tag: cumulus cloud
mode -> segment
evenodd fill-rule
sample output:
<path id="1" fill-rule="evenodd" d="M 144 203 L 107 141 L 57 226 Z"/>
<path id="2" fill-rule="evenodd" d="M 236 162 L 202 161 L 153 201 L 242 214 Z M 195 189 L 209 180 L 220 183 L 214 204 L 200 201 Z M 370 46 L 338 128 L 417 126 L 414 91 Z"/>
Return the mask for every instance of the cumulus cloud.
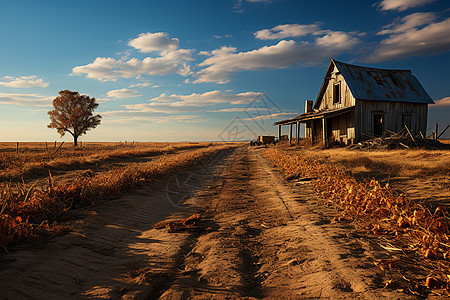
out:
<path id="1" fill-rule="evenodd" d="M 431 108 L 446 107 L 450 107 L 450 97 L 445 97 L 441 99 L 435 101 L 435 104 L 431 104 L 430 107 Z"/>
<path id="2" fill-rule="evenodd" d="M 414 13 L 407 16 L 403 18 L 397 23 L 392 23 L 384 27 L 384 29 L 376 34 L 381 35 L 399 33 L 403 33 L 409 30 L 417 28 L 424 25 L 432 23 L 433 21 L 437 19 L 437 14 L 430 12 L 424 13 Z"/>
<path id="3" fill-rule="evenodd" d="M 140 51 L 140 52 L 147 53 L 155 51 L 173 51 L 179 48 L 179 40 L 176 38 L 170 38 L 168 33 L 162 32 L 155 33 L 143 33 L 138 36 L 138 38 L 133 39 L 129 41 L 128 45 Z"/>
<path id="4" fill-rule="evenodd" d="M 190 123 L 205 122 L 205 119 L 197 115 L 174 115 L 163 113 L 156 112 L 136 111 L 132 111 L 120 110 L 118 111 L 107 111 L 102 113 L 104 123 L 113 124 L 125 124 L 129 125 L 147 123 L 151 122 L 154 123 L 181 122 L 186 123 Z"/>
<path id="5" fill-rule="evenodd" d="M 1 79 L 0 82 L 0 86 L 18 88 L 43 87 L 44 88 L 49 86 L 49 83 L 44 81 L 43 79 L 37 78 L 36 74 L 31 76 L 23 76 L 19 77 L 5 76 L 2 81 Z"/>
<path id="6" fill-rule="evenodd" d="M 271 46 L 265 46 L 258 49 L 246 52 L 237 52 L 236 48 L 227 46 L 211 51 L 209 57 L 199 64 L 200 67 L 206 67 L 195 74 L 197 78 L 193 83 L 210 82 L 216 82 L 222 84 L 229 82 L 229 78 L 232 73 L 243 71 L 267 69 L 278 69 L 287 68 L 297 64 L 306 63 L 310 64 L 326 60 L 352 48 L 360 42 L 359 39 L 348 33 L 337 31 L 324 31 L 322 34 L 317 36 L 314 42 L 302 42 L 298 43 L 293 40 L 282 40 L 276 44 Z"/>
<path id="7" fill-rule="evenodd" d="M 259 92 L 245 92 L 236 94 L 226 93 L 217 90 L 206 92 L 201 94 L 193 93 L 189 95 L 181 95 L 173 94 L 169 96 L 163 93 L 159 96 L 152 99 L 149 101 L 156 102 L 171 103 L 180 106 L 190 105 L 199 106 L 206 106 L 220 103 L 239 104 L 248 104 L 255 100 L 255 99 L 263 94 Z"/>
<path id="8" fill-rule="evenodd" d="M 131 85 L 130 88 L 138 87 L 139 88 L 147 87 L 152 85 L 152 83 L 146 82 L 142 83 L 139 83 Z"/>
<path id="9" fill-rule="evenodd" d="M 254 120 L 252 121 L 262 120 L 277 119 L 281 117 L 292 116 L 296 116 L 299 114 L 297 113 L 272 113 L 274 114 L 270 114 L 260 115 L 256 117 L 249 118 L 243 119 L 246 120 Z"/>
<path id="10" fill-rule="evenodd" d="M 283 24 L 285 25 L 280 25 L 273 27 L 275 28 L 259 30 L 254 34 L 257 39 L 265 40 L 278 39 L 282 39 L 290 37 L 296 37 L 305 36 L 311 34 L 318 34 L 318 32 L 322 32 L 317 24 L 312 24 L 306 25 L 296 24 Z"/>
<path id="11" fill-rule="evenodd" d="M 213 110 L 207 111 L 210 112 L 250 112 L 254 111 L 256 112 L 260 112 L 262 109 L 258 107 L 237 107 L 233 108 L 229 108 L 223 109 Z M 272 110 L 274 111 L 278 109 L 275 108 L 265 107 L 264 109 L 265 111 Z"/>
<path id="12" fill-rule="evenodd" d="M 186 67 L 185 63 L 193 60 L 192 55 L 192 50 L 184 49 L 179 49 L 177 50 L 163 53 L 161 56 L 155 58 L 151 57 L 148 57 L 141 60 L 134 58 L 127 60 L 116 60 L 113 58 L 108 58 L 100 57 L 96 58 L 94 62 L 86 65 L 74 67 L 72 70 L 72 75 L 81 75 L 86 74 L 86 77 L 96 79 L 102 81 L 114 81 L 120 78 L 129 78 L 136 77 L 142 74 L 153 75 L 163 75 L 180 73 L 185 74 Z"/>
<path id="13" fill-rule="evenodd" d="M 448 34 L 450 26 L 450 18 L 437 22 L 433 22 L 437 17 L 431 13 L 415 13 L 401 19 L 400 23 L 394 23 L 386 27 L 377 34 L 384 35 L 388 35 L 388 37 L 381 41 L 370 56 L 364 59 L 369 62 L 379 62 L 419 55 L 432 55 L 446 52 L 450 50 L 450 35 Z"/>
<path id="14" fill-rule="evenodd" d="M 174 94 L 170 95 L 162 94 L 160 96 L 150 99 L 145 103 L 123 105 L 130 111 L 154 113 L 183 113 L 188 112 L 209 111 L 211 110 L 205 110 L 206 107 L 222 104 L 241 105 L 246 105 L 253 102 L 256 99 L 262 95 L 262 93 L 254 92 L 247 92 L 235 94 L 221 92 L 216 90 L 215 90 L 203 93 L 194 93 L 187 95 L 180 95 Z"/>
<path id="15" fill-rule="evenodd" d="M 10 104 L 22 106 L 51 106 L 53 98 L 55 97 L 50 97 L 37 94 L 24 94 L 4 93 L 0 93 L 0 103 L 3 104 Z"/>
<path id="16" fill-rule="evenodd" d="M 410 8 L 421 6 L 437 1 L 435 0 L 383 0 L 378 4 L 381 10 L 391 10 L 404 11 Z"/>
<path id="17" fill-rule="evenodd" d="M 136 97 L 140 96 L 136 90 L 128 89 L 124 88 L 122 89 L 118 89 L 107 92 L 106 96 L 109 98 L 119 99 L 126 98 Z"/>

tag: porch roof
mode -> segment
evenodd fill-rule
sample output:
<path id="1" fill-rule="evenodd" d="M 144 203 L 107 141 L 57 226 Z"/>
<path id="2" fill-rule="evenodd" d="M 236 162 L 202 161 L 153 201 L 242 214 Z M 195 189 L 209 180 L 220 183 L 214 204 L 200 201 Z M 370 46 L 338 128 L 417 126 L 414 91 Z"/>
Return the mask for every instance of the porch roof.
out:
<path id="1" fill-rule="evenodd" d="M 292 124 L 297 122 L 304 123 L 309 120 L 319 119 L 324 118 L 328 118 L 336 116 L 354 111 L 355 107 L 356 106 L 350 106 L 352 107 L 347 107 L 339 109 L 331 110 L 316 112 L 312 112 L 301 114 L 293 118 L 280 121 L 274 123 L 274 125 L 287 125 Z"/>

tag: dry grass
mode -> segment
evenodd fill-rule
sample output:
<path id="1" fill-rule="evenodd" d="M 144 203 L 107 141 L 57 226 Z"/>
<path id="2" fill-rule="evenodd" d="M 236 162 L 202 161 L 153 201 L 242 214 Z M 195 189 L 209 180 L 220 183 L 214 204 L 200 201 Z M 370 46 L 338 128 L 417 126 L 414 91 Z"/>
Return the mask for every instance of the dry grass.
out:
<path id="1" fill-rule="evenodd" d="M 440 150 L 395 150 L 361 151 L 337 148 L 318 151 L 307 150 L 303 150 L 304 155 L 308 156 L 323 162 L 333 163 L 344 169 L 363 176 L 365 174 L 368 176 L 379 174 L 386 176 L 402 176 L 413 177 L 433 175 L 446 175 L 450 174 L 450 151 Z"/>
<path id="2" fill-rule="evenodd" d="M 303 156 L 316 160 L 322 163 L 332 164 L 342 170 L 350 174 L 359 180 L 369 180 L 373 178 L 384 184 L 389 183 L 393 189 L 400 193 L 405 193 L 410 198 L 435 208 L 442 205 L 450 209 L 450 169 L 450 151 L 446 150 L 374 150 L 370 151 L 350 150 L 343 148 L 321 150 L 317 149 L 302 149 L 295 147 L 286 147 L 288 151 L 299 153 Z"/>
<path id="3" fill-rule="evenodd" d="M 135 157 L 154 156 L 189 149 L 208 147 L 212 143 L 103 143 L 91 143 L 82 147 L 73 147 L 65 144 L 58 150 L 59 146 L 47 148 L 41 143 L 26 143 L 17 153 L 15 149 L 10 147 L 12 143 L 0 143 L 0 179 L 6 180 L 13 179 L 19 179 L 25 176 L 39 176 L 44 174 L 48 174 L 48 169 L 59 170 L 72 170 L 80 168 L 84 165 L 91 164 L 97 164 L 107 160 L 116 159 L 122 159 L 128 157 Z"/>
<path id="4" fill-rule="evenodd" d="M 72 178 L 72 180 L 64 183 L 56 184 L 50 173 L 46 183 L 36 186 L 36 182 L 32 184 L 4 182 L 0 187 L 0 245 L 4 246 L 44 235 L 55 228 L 53 222 L 58 221 L 71 209 L 93 205 L 114 196 L 134 188 L 139 185 L 154 178 L 189 166 L 236 145 L 210 144 L 200 144 L 202 148 L 198 149 L 199 145 L 188 144 L 181 144 L 174 146 L 170 146 L 158 150 L 165 154 L 150 162 L 144 163 L 132 163 L 122 167 L 91 175 Z M 188 148 L 180 153 L 169 154 L 174 149 Z M 110 153 L 106 156 L 116 155 Z M 120 155 L 125 154 L 120 151 Z"/>
<path id="5" fill-rule="evenodd" d="M 312 177 L 317 178 L 313 184 L 316 191 L 327 203 L 336 206 L 341 212 L 341 216 L 336 221 L 352 220 L 362 228 L 373 234 L 381 236 L 387 241 L 398 246 L 387 246 L 388 250 L 399 251 L 402 262 L 419 267 L 427 272 L 425 277 L 409 278 L 407 286 L 411 293 L 424 292 L 422 287 L 433 288 L 440 288 L 445 293 L 450 292 L 450 268 L 448 262 L 450 255 L 450 225 L 446 209 L 442 206 L 432 209 L 425 203 L 413 200 L 403 193 L 399 193 L 388 184 L 381 184 L 376 180 L 357 180 L 349 171 L 350 166 L 357 167 L 363 164 L 383 163 L 379 170 L 402 168 L 396 172 L 405 175 L 419 176 L 414 167 L 432 174 L 448 173 L 447 158 L 449 154 L 445 152 L 431 153 L 418 151 L 406 152 L 397 151 L 370 153 L 350 151 L 343 149 L 316 151 L 294 151 L 281 148 L 272 148 L 264 153 L 285 175 L 300 174 L 305 177 Z M 388 267 L 393 268 L 393 264 L 381 265 L 383 270 Z M 389 262 L 397 261 L 389 258 Z M 414 160 L 426 160 L 418 162 Z M 345 166 L 345 170 L 339 166 Z"/>

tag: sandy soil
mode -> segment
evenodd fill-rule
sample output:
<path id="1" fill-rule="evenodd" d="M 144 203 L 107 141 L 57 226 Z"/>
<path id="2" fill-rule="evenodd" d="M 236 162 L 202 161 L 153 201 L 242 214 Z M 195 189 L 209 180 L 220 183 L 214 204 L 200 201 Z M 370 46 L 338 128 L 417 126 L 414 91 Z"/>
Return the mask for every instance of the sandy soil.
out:
<path id="1" fill-rule="evenodd" d="M 385 274 L 373 264 L 374 260 L 383 257 L 383 251 L 374 240 L 356 231 L 351 224 L 331 222 L 337 212 L 322 205 L 308 184 L 297 186 L 284 180 L 261 155 L 261 149 L 243 147 L 227 152 L 222 159 L 208 162 L 159 181 L 91 210 L 78 211 L 78 221 L 73 222 L 73 229 L 71 233 L 34 246 L 23 246 L 10 250 L 12 254 L 0 256 L 0 299 L 190 299 L 256 299 L 260 298 L 287 299 L 309 299 L 318 298 L 341 299 L 409 299 L 414 297 L 392 289 L 385 289 Z M 161 221 L 187 217 L 199 212 L 203 220 L 191 230 L 174 233 L 166 229 L 153 229 L 154 224 Z"/>

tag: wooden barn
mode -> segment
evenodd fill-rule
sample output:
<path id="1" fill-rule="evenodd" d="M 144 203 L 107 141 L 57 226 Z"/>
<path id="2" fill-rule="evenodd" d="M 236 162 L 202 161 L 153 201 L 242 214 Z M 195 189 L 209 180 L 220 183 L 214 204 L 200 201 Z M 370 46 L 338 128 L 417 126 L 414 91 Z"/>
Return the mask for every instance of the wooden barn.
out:
<path id="1" fill-rule="evenodd" d="M 282 126 L 289 125 L 289 138 L 292 142 L 293 134 L 293 128 L 295 124 L 297 142 L 300 136 L 300 123 L 305 123 L 305 137 L 310 139 L 315 143 L 320 142 L 326 145 L 330 141 L 338 141 L 349 144 L 366 139 L 371 136 L 380 136 L 386 131 L 398 132 L 406 125 L 412 134 L 426 133 L 428 105 L 434 102 L 410 70 L 395 70 L 363 67 L 340 62 L 332 59 L 326 72 L 325 77 L 314 106 L 312 101 L 307 100 L 305 106 L 305 113 L 291 119 L 284 120 L 274 123 L 279 126 L 278 131 L 280 137 Z"/>

